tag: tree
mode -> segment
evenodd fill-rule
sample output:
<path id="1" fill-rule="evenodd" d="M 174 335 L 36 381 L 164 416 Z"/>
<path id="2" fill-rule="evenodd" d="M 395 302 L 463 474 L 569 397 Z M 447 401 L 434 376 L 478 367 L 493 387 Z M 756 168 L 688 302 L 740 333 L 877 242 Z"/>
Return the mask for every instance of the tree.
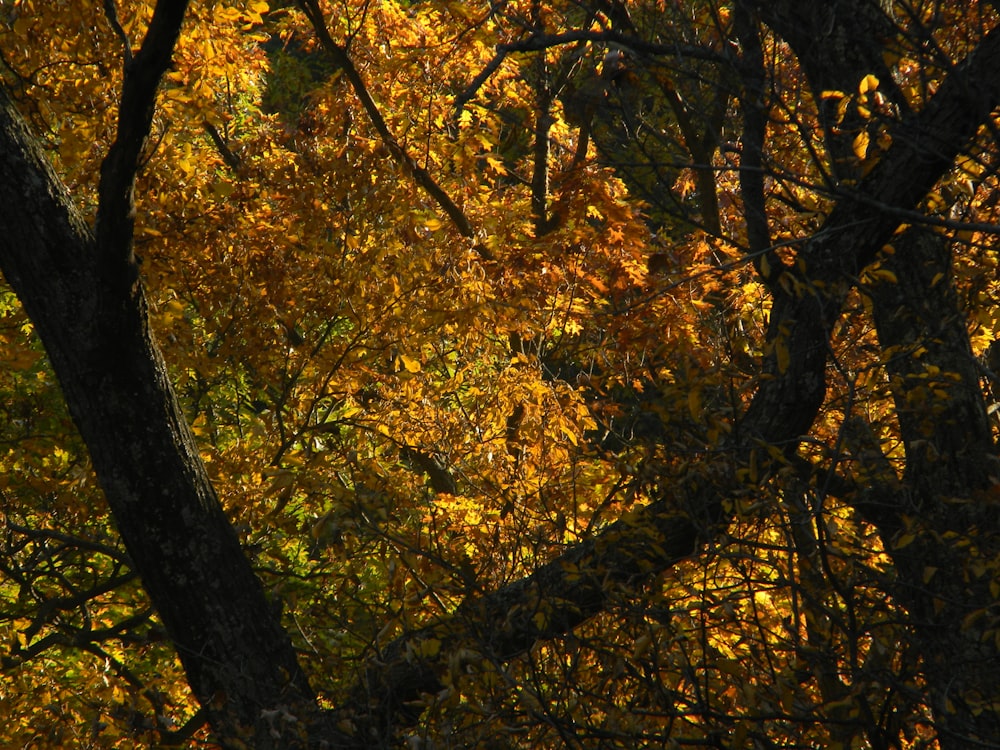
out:
<path id="1" fill-rule="evenodd" d="M 990 415 L 996 286 L 992 253 L 1000 35 L 993 3 L 956 7 L 863 0 L 804 8 L 792 2 L 413 4 L 231 2 L 204 9 L 176 1 L 55 7 L 23 1 L 6 8 L 0 112 L 5 360 L 3 593 L 11 743 L 104 745 L 210 737 L 222 746 L 766 746 L 985 747 L 1000 737 L 997 688 L 997 461 Z M 51 701 L 17 686 L 41 678 Z"/>

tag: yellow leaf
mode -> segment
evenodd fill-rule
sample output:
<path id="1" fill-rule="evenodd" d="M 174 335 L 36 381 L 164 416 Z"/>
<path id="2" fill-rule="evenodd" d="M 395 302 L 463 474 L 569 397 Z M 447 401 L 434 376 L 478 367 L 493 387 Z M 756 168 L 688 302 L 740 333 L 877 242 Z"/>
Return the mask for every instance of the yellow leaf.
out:
<path id="1" fill-rule="evenodd" d="M 771 275 L 771 265 L 769 260 L 766 254 L 761 255 L 759 264 L 760 270 L 761 275 L 767 280 Z"/>
<path id="2" fill-rule="evenodd" d="M 652 637 L 648 634 L 644 634 L 637 639 L 635 643 L 632 658 L 635 659 L 640 659 L 649 651 L 652 644 Z"/>
<path id="3" fill-rule="evenodd" d="M 434 638 L 429 638 L 426 640 L 421 642 L 414 648 L 414 652 L 418 657 L 425 658 L 433 658 L 441 651 L 441 640 Z"/>
<path id="4" fill-rule="evenodd" d="M 897 283 L 898 281 L 896 274 L 890 270 L 882 268 L 873 271 L 871 275 L 876 280 L 889 283 Z"/>
<path id="5" fill-rule="evenodd" d="M 22 15 L 13 23 L 13 30 L 15 34 L 21 37 L 27 37 L 29 31 L 31 27 L 31 22 L 28 15 Z"/>
<path id="6" fill-rule="evenodd" d="M 871 74 L 867 74 L 862 80 L 859 86 L 859 92 L 864 95 L 870 91 L 874 91 L 878 88 L 879 82 L 878 78 Z"/>
<path id="7" fill-rule="evenodd" d="M 491 170 L 500 175 L 506 175 L 507 171 L 503 163 L 500 159 L 491 156 L 487 156 L 486 159 L 487 163 Z"/>
<path id="8" fill-rule="evenodd" d="M 573 430 L 565 425 L 561 425 L 560 428 L 561 432 L 565 435 L 574 446 L 578 446 L 578 440 Z"/>
<path id="9" fill-rule="evenodd" d="M 971 177 L 976 178 L 980 176 L 984 170 L 983 164 L 979 161 L 967 155 L 961 155 L 956 161 L 956 166 L 962 173 Z"/>
<path id="10" fill-rule="evenodd" d="M 164 321 L 168 324 L 184 316 L 185 308 L 184 303 L 176 299 L 172 299 L 162 306 L 161 314 Z"/>
<path id="11" fill-rule="evenodd" d="M 866 159 L 869 141 L 869 134 L 865 131 L 861 131 L 855 138 L 853 142 L 853 150 L 858 159 Z"/>
<path id="12" fill-rule="evenodd" d="M 898 278 L 894 272 L 885 268 L 878 267 L 866 271 L 863 275 L 863 281 L 868 284 L 879 283 L 889 283 L 893 284 L 898 283 Z"/>
<path id="13" fill-rule="evenodd" d="M 411 373 L 417 373 L 421 371 L 421 365 L 419 361 L 404 354 L 400 354 L 400 360 L 404 368 Z"/>

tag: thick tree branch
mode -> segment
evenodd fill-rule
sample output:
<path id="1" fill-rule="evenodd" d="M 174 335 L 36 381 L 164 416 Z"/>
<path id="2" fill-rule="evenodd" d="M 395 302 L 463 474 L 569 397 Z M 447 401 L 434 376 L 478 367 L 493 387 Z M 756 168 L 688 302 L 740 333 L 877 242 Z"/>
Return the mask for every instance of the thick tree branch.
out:
<path id="1" fill-rule="evenodd" d="M 103 4 L 106 16 L 112 29 L 122 42 L 124 59 L 126 68 L 132 64 L 133 58 L 133 53 L 129 39 L 127 34 L 122 26 L 118 17 L 115 0 L 104 0 Z"/>
<path id="2" fill-rule="evenodd" d="M 769 334 L 773 349 L 765 362 L 767 373 L 737 431 L 729 463 L 704 468 L 673 495 L 636 512 L 515 584 L 464 603 L 452 617 L 401 637 L 388 646 L 357 689 L 355 698 L 335 713 L 361 728 L 359 739 L 344 746 L 364 748 L 364 741 L 389 742 L 394 731 L 413 723 L 419 717 L 421 696 L 441 690 L 448 667 L 448 657 L 464 647 L 501 661 L 523 654 L 538 640 L 565 633 L 605 609 L 615 586 L 636 586 L 693 553 L 727 522 L 723 502 L 747 488 L 735 481 L 734 465 L 747 460 L 758 445 L 780 445 L 790 456 L 812 424 L 824 399 L 829 333 L 862 269 L 871 262 L 898 226 L 899 219 L 864 202 L 846 200 L 837 205 L 819 232 L 806 242 L 801 254 L 805 271 L 797 280 L 799 293 L 787 295 L 772 311 Z M 859 191 L 905 210 L 911 210 L 942 175 L 1000 100 L 1000 81 L 988 73 L 1000 64 L 1000 34 L 992 33 L 940 88 L 932 103 L 910 120 L 876 169 L 859 185 Z M 777 346 L 789 347 L 789 364 L 779 364 Z"/>
<path id="3" fill-rule="evenodd" d="M 737 4 L 734 14 L 734 29 L 743 52 L 736 65 L 742 85 L 741 100 L 743 119 L 739 175 L 747 232 L 747 240 L 754 267 L 773 295 L 781 291 L 773 282 L 780 275 L 781 259 L 773 250 L 766 208 L 763 154 L 767 124 L 764 60 L 762 45 L 756 19 L 744 4 Z"/>
<path id="4" fill-rule="evenodd" d="M 123 108 L 123 128 L 103 181 L 110 205 L 99 208 L 105 244 L 101 249 L 2 86 L 0 90 L 0 206 L 0 268 L 22 303 L 46 349 L 73 418 L 89 450 L 93 465 L 132 561 L 176 648 L 194 692 L 225 744 L 253 736 L 259 748 L 271 741 L 270 728 L 259 730 L 263 711 L 289 705 L 304 724 L 316 706 L 289 640 L 266 597 L 213 490 L 189 428 L 169 382 L 166 364 L 152 339 L 143 290 L 124 251 L 131 246 L 131 188 L 134 165 L 143 136 L 134 114 L 151 103 L 154 85 L 132 90 L 133 104 L 141 91 L 148 97 L 134 109 Z M 282 747 L 294 747 L 299 727 L 286 727 Z"/>
<path id="5" fill-rule="evenodd" d="M 503 663 L 527 652 L 536 642 L 566 633 L 605 609 L 611 597 L 623 586 L 635 586 L 692 553 L 704 538 L 703 532 L 686 516 L 670 510 L 682 499 L 672 498 L 643 509 L 612 525 L 596 538 L 580 544 L 531 575 L 493 593 L 465 601 L 453 616 L 395 639 L 373 661 L 350 701 L 332 714 L 337 724 L 348 722 L 356 728 L 355 735 L 342 748 L 364 748 L 391 744 L 394 733 L 414 723 L 422 711 L 422 700 L 441 691 L 452 666 L 448 657 L 463 652 L 467 657 Z"/>
<path id="6" fill-rule="evenodd" d="M 437 456 L 412 446 L 402 445 L 400 449 L 400 457 L 411 464 L 417 469 L 426 475 L 433 490 L 437 493 L 458 494 L 458 486 L 456 480 L 443 460 Z"/>
<path id="7" fill-rule="evenodd" d="M 558 216 L 550 218 L 548 214 L 550 139 L 550 131 L 554 121 L 551 111 L 552 103 L 552 94 L 548 78 L 549 74 L 544 56 L 538 56 L 535 61 L 535 75 L 534 88 L 535 92 L 534 135 L 531 183 L 531 206 L 534 234 L 537 239 L 551 231 L 559 220 Z"/>
<path id="8" fill-rule="evenodd" d="M 921 227 L 912 227 L 893 238 L 893 252 L 884 258 L 880 266 L 894 273 L 893 281 L 876 281 L 866 290 L 872 301 L 874 319 L 881 347 L 896 353 L 885 365 L 892 383 L 903 445 L 907 455 L 906 485 L 929 500 L 934 494 L 963 495 L 971 488 L 986 488 L 997 469 L 988 417 L 979 381 L 979 372 L 970 345 L 966 322 L 951 275 L 951 254 L 946 237 Z M 936 531 L 963 525 L 964 513 L 952 508 L 935 526 Z M 928 374 L 936 372 L 943 374 L 923 402 L 912 399 L 914 388 L 928 384 Z"/>
<path id="9" fill-rule="evenodd" d="M 474 98 L 481 87 L 499 68 L 507 57 L 507 52 L 500 49 L 487 65 L 474 78 L 462 93 L 457 96 L 454 103 L 454 109 L 453 118 L 457 121 L 466 104 Z"/>
<path id="10" fill-rule="evenodd" d="M 879 89 L 899 114 L 912 115 L 907 99 L 900 90 L 884 59 L 882 39 L 896 34 L 897 30 L 877 0 L 860 0 L 841 4 L 818 3 L 803 4 L 790 0 L 767 1 L 741 0 L 740 5 L 750 9 L 787 42 L 796 55 L 813 92 L 832 90 L 852 94 L 866 75 L 873 74 L 879 81 Z M 857 180 L 861 173 L 859 160 L 854 155 L 853 142 L 858 130 L 870 125 L 860 117 L 856 108 L 851 107 L 840 117 L 836 99 L 819 97 L 817 105 L 829 156 L 833 180 Z"/>
<path id="11" fill-rule="evenodd" d="M 204 120 L 203 126 L 223 160 L 232 171 L 237 174 L 241 172 L 243 165 L 242 159 L 235 153 L 231 149 L 225 139 L 216 126 L 207 120 Z"/>
<path id="12" fill-rule="evenodd" d="M 134 203 L 134 182 L 141 154 L 150 130 L 154 113 L 157 88 L 170 63 L 187 5 L 187 0 L 160 0 L 156 6 L 141 47 L 134 57 L 126 55 L 116 137 L 102 165 L 99 187 L 99 205 L 95 232 L 98 252 L 108 271 L 123 275 L 123 281 L 134 284 L 135 268 L 133 253 Z"/>

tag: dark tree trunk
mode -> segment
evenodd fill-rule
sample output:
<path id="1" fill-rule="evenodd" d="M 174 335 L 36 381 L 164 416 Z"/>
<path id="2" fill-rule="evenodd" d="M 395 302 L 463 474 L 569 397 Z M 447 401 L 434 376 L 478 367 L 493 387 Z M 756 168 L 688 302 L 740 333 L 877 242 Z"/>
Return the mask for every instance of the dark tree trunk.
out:
<path id="1" fill-rule="evenodd" d="M 6 96 L 0 93 L 0 266 L 28 312 L 48 352 L 131 557 L 177 648 L 194 690 L 221 739 L 293 748 L 306 734 L 317 710 L 288 638 L 264 594 L 213 491 L 170 386 L 164 364 L 150 332 L 144 296 L 130 248 L 131 188 L 102 202 L 104 229 L 95 240 Z M 768 371 L 732 444 L 734 462 L 744 461 L 761 441 L 793 451 L 813 423 L 824 398 L 829 333 L 851 288 L 900 223 L 894 209 L 911 210 L 942 175 L 1000 99 L 1000 37 L 988 35 L 968 62 L 956 68 L 923 110 L 899 126 L 893 146 L 851 195 L 843 197 L 818 234 L 803 244 L 798 267 L 779 269 L 791 283 L 770 285 L 778 292 L 770 319 Z M 343 716 L 355 719 L 359 734 L 344 744 L 360 748 L 388 744 L 394 730 L 414 720 L 413 702 L 447 669 L 449 646 L 486 643 L 502 661 L 527 651 L 537 640 L 568 631 L 607 606 L 607 581 L 635 584 L 691 553 L 724 518 L 722 500 L 738 486 L 726 465 L 692 477 L 677 497 L 653 504 L 518 583 L 462 606 L 454 618 L 401 639 L 375 664 Z M 942 742 L 961 749 L 995 741 L 997 724 L 994 695 L 987 673 L 995 646 L 980 639 L 991 625 L 988 617 L 967 622 L 972 604 L 943 617 L 940 610 L 970 597 L 985 604 L 989 581 L 968 576 L 959 546 L 938 544 L 930 533 L 911 543 L 924 557 L 904 556 L 907 546 L 893 552 L 900 567 L 900 600 L 912 604 L 913 623 L 925 645 L 928 685 L 937 711 Z M 959 517 L 939 489 L 942 476 L 953 482 L 955 471 L 915 462 L 913 482 L 922 489 L 917 509 L 962 534 L 984 519 L 974 509 Z M 938 435 L 963 462 L 983 451 L 976 436 L 967 448 L 956 445 L 953 432 Z M 430 637 L 441 641 L 440 653 L 422 662 L 406 646 Z M 889 547 L 906 507 L 889 508 L 883 523 Z M 909 323 L 884 325 L 885 336 L 906 339 Z M 780 34 L 786 3 L 773 3 L 774 29 Z M 927 583 L 921 559 L 942 567 Z M 948 680 L 950 662 L 967 671 L 955 683 Z M 123 186 L 109 165 L 109 187 Z M 969 416 L 978 420 L 978 406 L 968 401 Z M 134 168 L 134 148 L 123 170 Z M 696 514 L 677 514 L 685 505 Z"/>
<path id="2" fill-rule="evenodd" d="M 1000 660 L 987 611 L 993 575 L 978 566 L 1000 556 L 1000 517 L 990 505 L 977 500 L 1000 473 L 963 313 L 951 283 L 949 249 L 940 234 L 914 228 L 892 239 L 893 251 L 882 258 L 882 264 L 896 279 L 869 287 L 876 326 L 890 379 L 907 463 L 902 481 L 869 488 L 858 494 L 858 512 L 877 526 L 898 571 L 896 585 L 889 593 L 909 611 L 941 746 L 953 750 L 994 746 L 1000 735 L 1000 715 L 996 702 L 996 681 Z M 859 0 L 841 5 L 811 4 L 805 12 L 799 3 L 781 0 L 770 3 L 751 3 L 796 52 L 814 91 L 835 90 L 853 93 L 864 75 L 875 74 L 882 90 L 904 116 L 902 123 L 885 122 L 902 148 L 892 148 L 915 161 L 908 173 L 885 168 L 892 151 L 875 170 L 885 172 L 885 188 L 865 192 L 888 213 L 908 203 L 894 197 L 913 178 L 926 192 L 942 174 L 942 159 L 950 161 L 997 104 L 998 94 L 990 68 L 998 62 L 996 29 L 985 37 L 976 53 L 957 67 L 945 86 L 962 88 L 950 96 L 936 96 L 917 117 L 912 116 L 882 58 L 887 33 L 899 33 L 876 0 Z M 835 128 L 832 112 L 823 113 L 831 164 L 838 178 L 859 178 L 857 159 L 853 157 L 851 123 Z"/>
<path id="3" fill-rule="evenodd" d="M 895 353 L 886 360 L 907 462 L 900 490 L 881 494 L 907 522 L 881 526 L 884 543 L 895 564 L 898 578 L 893 594 L 910 612 L 942 748 L 981 748 L 1000 739 L 1000 717 L 995 700 L 1000 661 L 989 611 L 995 579 L 987 561 L 1000 559 L 1000 517 L 985 491 L 1000 475 L 1000 465 L 995 454 L 976 362 L 972 354 L 964 316 L 951 282 L 948 242 L 939 233 L 912 228 L 893 241 L 894 251 L 882 264 L 896 276 L 896 282 L 876 284 L 871 290 L 876 325 L 882 350 Z"/>
<path id="4" fill-rule="evenodd" d="M 237 537 L 217 500 L 169 382 L 166 367 L 150 332 L 145 300 L 134 261 L 98 257 L 95 240 L 4 91 L 0 87 L 0 204 L 8 208 L 0 212 L 0 267 L 23 304 L 45 346 L 72 415 L 88 447 L 95 470 L 136 570 L 175 644 L 193 690 L 220 739 L 250 739 L 262 717 L 284 708 L 302 724 L 275 727 L 295 737 L 315 705 L 289 640 L 242 551 Z"/>

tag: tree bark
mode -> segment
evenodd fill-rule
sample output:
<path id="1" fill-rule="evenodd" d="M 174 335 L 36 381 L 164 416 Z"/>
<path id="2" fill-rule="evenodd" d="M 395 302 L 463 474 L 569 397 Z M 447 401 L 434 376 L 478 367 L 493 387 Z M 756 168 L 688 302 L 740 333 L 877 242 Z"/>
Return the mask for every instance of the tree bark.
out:
<path id="1" fill-rule="evenodd" d="M 225 742 L 292 747 L 307 741 L 316 704 L 276 612 L 271 608 L 212 489 L 150 331 L 144 295 L 132 254 L 105 250 L 131 246 L 130 230 L 94 238 L 6 95 L 0 89 L 0 201 L 0 267 L 24 305 L 46 347 L 130 555 L 177 648 L 195 693 L 207 710 L 214 729 Z M 840 201 L 818 233 L 804 243 L 797 268 L 781 268 L 771 288 L 777 290 L 768 333 L 767 373 L 736 431 L 730 461 L 694 474 L 675 494 L 629 516 L 522 581 L 463 605 L 453 617 L 393 642 L 337 716 L 354 722 L 353 738 L 315 727 L 310 741 L 357 748 L 388 745 L 395 731 L 415 721 L 421 694 L 437 690 L 453 649 L 471 643 L 503 661 L 524 653 L 540 639 L 564 633 L 601 611 L 609 599 L 608 583 L 635 586 L 692 553 L 727 521 L 722 500 L 742 490 L 731 470 L 762 442 L 793 452 L 812 425 L 823 401 L 830 331 L 862 269 L 873 260 L 901 221 L 893 209 L 912 209 L 942 175 L 1000 100 L 1000 34 L 994 32 L 946 79 L 928 106 L 899 126 L 894 143 L 873 171 Z M 983 707 L 964 694 L 967 710 L 950 711 L 954 696 L 945 685 L 933 685 L 943 734 L 966 738 L 953 746 L 970 746 L 996 723 L 992 713 L 978 725 L 967 718 Z M 945 649 L 929 654 L 930 677 L 943 677 Z M 953 620 L 927 621 L 928 647 L 932 636 Z M 956 585 L 940 592 L 952 597 L 981 591 Z M 131 194 L 112 212 L 129 220 Z M 996 652 L 985 647 L 961 656 L 987 657 Z M 419 647 L 437 639 L 437 650 Z"/>
<path id="2" fill-rule="evenodd" d="M 891 382 L 907 462 L 902 482 L 867 489 L 856 496 L 858 514 L 876 525 L 897 569 L 897 585 L 889 593 L 907 608 L 923 661 L 924 675 L 941 747 L 952 750 L 991 746 L 1000 735 L 1000 715 L 994 696 L 1000 661 L 985 608 L 991 599 L 992 576 L 975 570 L 1000 554 L 1000 520 L 991 505 L 976 501 L 1000 472 L 963 313 L 952 285 L 950 251 L 942 235 L 916 227 L 892 239 L 893 250 L 882 257 L 882 264 L 895 278 L 868 286 L 877 332 Z M 882 90 L 900 113 L 908 114 L 908 106 L 883 62 L 881 37 L 894 30 L 879 1 L 863 0 L 839 6 L 816 4 L 807 7 L 784 1 L 756 4 L 764 18 L 794 49 L 814 91 L 837 90 L 852 94 L 865 74 L 876 74 Z M 886 172 L 885 187 L 904 186 L 886 165 L 893 151 L 927 164 L 910 172 L 926 192 L 941 173 L 940 159 L 951 160 L 997 104 L 997 91 L 988 67 L 998 63 L 996 29 L 984 37 L 978 50 L 957 68 L 919 116 L 887 124 L 896 142 L 912 141 L 908 148 L 893 147 L 876 169 Z M 852 125 L 846 122 L 835 128 L 834 113 L 821 111 L 835 177 L 856 178 L 859 172 L 852 150 Z M 880 189 L 865 192 L 889 209 L 903 205 Z M 961 140 L 953 141 L 955 125 L 962 128 Z"/>
<path id="3" fill-rule="evenodd" d="M 897 569 L 898 583 L 890 593 L 908 610 L 923 661 L 924 676 L 941 748 L 963 750 L 982 747 L 1000 737 L 1000 718 L 995 695 L 1000 659 L 987 607 L 994 600 L 989 562 L 1000 558 L 1000 519 L 986 493 L 1000 471 L 965 321 L 951 282 L 949 248 L 943 235 L 915 227 L 893 240 L 894 252 L 881 263 L 897 280 L 878 283 L 870 290 L 881 349 L 894 352 L 887 362 L 907 464 L 900 490 L 880 496 L 905 523 L 879 524 L 880 533 Z"/>
<path id="4" fill-rule="evenodd" d="M 169 382 L 166 366 L 150 332 L 145 297 L 132 258 L 99 254 L 93 236 L 4 90 L 0 87 L 0 204 L 8 208 L 0 213 L 0 268 L 20 299 L 46 349 L 72 415 L 88 447 L 94 468 L 132 561 L 176 647 L 195 696 L 205 708 L 218 739 L 230 745 L 240 740 L 264 746 L 271 728 L 261 717 L 283 717 L 274 728 L 288 748 L 303 734 L 314 702 L 288 637 L 242 551 L 236 535 L 218 501 Z"/>

